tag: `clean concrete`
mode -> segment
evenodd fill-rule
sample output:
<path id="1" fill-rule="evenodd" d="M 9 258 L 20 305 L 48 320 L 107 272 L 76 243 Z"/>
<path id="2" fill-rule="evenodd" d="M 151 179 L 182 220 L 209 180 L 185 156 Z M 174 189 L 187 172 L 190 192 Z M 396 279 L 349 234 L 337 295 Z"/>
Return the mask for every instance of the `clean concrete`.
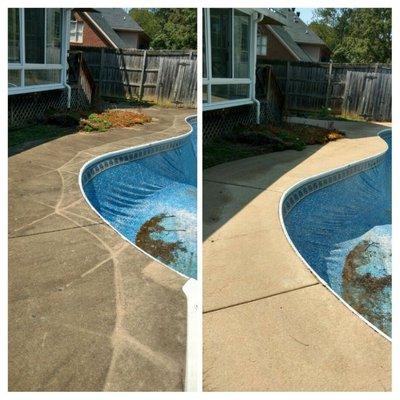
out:
<path id="1" fill-rule="evenodd" d="M 381 152 L 387 145 L 375 135 L 385 127 L 378 124 L 355 122 L 335 122 L 335 126 L 347 134 L 346 138 L 323 146 L 309 146 L 302 152 L 288 151 L 259 156 L 223 164 L 206 170 L 204 174 L 204 224 L 203 287 L 204 391 L 297 391 L 301 390 L 354 391 L 383 391 L 391 389 L 391 344 L 356 316 L 316 279 L 295 253 L 284 234 L 279 218 L 279 202 L 285 190 L 302 179 Z M 321 121 L 307 121 L 316 124 L 326 124 Z"/>
<path id="2" fill-rule="evenodd" d="M 154 118 L 152 122 L 129 129 L 114 129 L 104 133 L 78 133 L 65 136 L 11 156 L 9 162 L 9 391 L 183 391 L 186 345 L 186 299 L 182 289 L 186 279 L 148 257 L 126 242 L 100 219 L 85 202 L 79 189 L 78 174 L 84 163 L 99 154 L 156 140 L 165 139 L 188 131 L 189 127 L 183 119 L 194 110 L 153 108 L 142 110 Z"/>

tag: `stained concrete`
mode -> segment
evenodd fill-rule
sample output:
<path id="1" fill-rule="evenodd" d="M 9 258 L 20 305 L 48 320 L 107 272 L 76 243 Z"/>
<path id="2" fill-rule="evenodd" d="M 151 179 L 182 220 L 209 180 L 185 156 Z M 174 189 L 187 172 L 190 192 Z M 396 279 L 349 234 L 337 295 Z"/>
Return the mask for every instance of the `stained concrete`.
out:
<path id="1" fill-rule="evenodd" d="M 335 122 L 336 127 L 347 134 L 346 138 L 323 146 L 309 146 L 302 152 L 288 151 L 263 155 L 219 165 L 204 171 L 204 207 L 203 302 L 204 306 L 203 331 L 203 359 L 204 377 L 203 390 L 208 391 L 385 391 L 391 389 L 391 344 L 356 316 L 313 276 L 294 251 L 285 236 L 279 220 L 279 202 L 285 190 L 302 179 L 381 152 L 387 147 L 375 134 L 385 127 L 378 124 L 355 122 Z M 322 125 L 327 122 L 307 120 L 313 124 Z"/>
<path id="2" fill-rule="evenodd" d="M 186 298 L 181 289 L 186 279 L 144 255 L 126 242 L 97 216 L 83 199 L 78 183 L 78 174 L 83 164 L 95 156 L 106 152 L 170 137 L 187 132 L 189 127 L 183 119 L 194 110 L 152 108 L 142 110 L 154 118 L 152 122 L 132 129 L 114 129 L 104 133 L 75 133 L 9 156 L 9 391 L 183 391 L 186 345 Z"/>

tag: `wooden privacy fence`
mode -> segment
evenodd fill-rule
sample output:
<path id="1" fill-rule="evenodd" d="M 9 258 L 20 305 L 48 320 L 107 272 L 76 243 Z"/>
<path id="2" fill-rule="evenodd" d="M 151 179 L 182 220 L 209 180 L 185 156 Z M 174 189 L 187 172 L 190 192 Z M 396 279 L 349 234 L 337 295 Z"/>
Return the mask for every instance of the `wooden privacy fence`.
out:
<path id="1" fill-rule="evenodd" d="M 256 74 L 256 95 L 257 99 L 267 101 L 271 106 L 277 110 L 282 110 L 284 105 L 284 97 L 277 80 L 272 70 L 272 67 L 268 65 L 257 67 Z"/>
<path id="2" fill-rule="evenodd" d="M 87 47 L 80 47 L 79 51 L 84 52 L 84 57 L 97 88 L 98 96 L 114 98 L 134 98 L 162 103 L 173 103 L 187 107 L 195 107 L 197 95 L 197 55 L 195 51 L 166 51 L 144 50 L 121 50 Z"/>
<path id="3" fill-rule="evenodd" d="M 384 76 L 383 80 L 388 84 L 379 86 L 379 94 L 382 107 L 390 109 L 390 107 L 386 107 L 391 101 L 391 67 L 390 65 L 378 64 L 372 64 L 366 65 L 327 63 L 275 61 L 271 60 L 268 62 L 284 97 L 284 109 L 295 111 L 318 111 L 325 107 L 329 107 L 336 113 L 340 113 L 345 112 L 348 108 L 350 103 L 360 103 L 354 99 L 364 96 L 364 89 L 368 91 L 368 85 L 357 85 L 357 94 L 353 88 L 352 95 L 352 101 L 345 104 L 345 93 L 348 77 L 348 72 L 356 72 L 363 73 L 367 75 L 371 73 Z M 381 114 L 381 118 L 391 119 L 391 113 L 375 111 L 374 115 L 370 114 L 365 114 L 362 116 L 374 118 Z M 257 70 L 266 66 L 264 65 L 258 65 Z M 371 108 L 365 108 L 369 113 Z"/>
<path id="4" fill-rule="evenodd" d="M 391 120 L 391 74 L 357 72 L 347 71 L 346 82 L 342 107 L 344 114 L 356 114 L 361 116 L 383 121 L 387 120 Z"/>

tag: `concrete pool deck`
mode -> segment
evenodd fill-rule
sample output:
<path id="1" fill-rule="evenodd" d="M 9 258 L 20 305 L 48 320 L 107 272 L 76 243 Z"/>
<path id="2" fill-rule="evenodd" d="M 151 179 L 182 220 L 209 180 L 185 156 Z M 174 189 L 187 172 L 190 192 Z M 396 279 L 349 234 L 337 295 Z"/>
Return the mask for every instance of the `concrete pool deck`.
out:
<path id="1" fill-rule="evenodd" d="M 385 142 L 375 135 L 387 125 L 358 122 L 335 122 L 335 126 L 347 134 L 347 138 L 321 146 L 309 146 L 301 152 L 291 151 L 278 152 L 231 162 L 213 167 L 204 172 L 203 251 L 203 380 L 204 391 L 391 391 L 391 343 L 376 332 L 355 315 L 318 281 L 297 256 L 285 236 L 279 220 L 279 201 L 286 190 L 302 179 L 381 152 L 386 148 Z M 313 121 L 324 126 L 326 121 Z"/>
<path id="2" fill-rule="evenodd" d="M 152 122 L 127 129 L 113 129 L 104 133 L 76 133 L 56 139 L 9 157 L 9 384 L 9 391 L 182 391 L 184 382 L 186 346 L 186 298 L 181 289 L 187 279 L 154 261 L 127 243 L 95 214 L 83 198 L 79 188 L 78 175 L 84 163 L 100 154 L 185 133 L 191 128 L 184 120 L 193 110 L 152 107 L 142 111 L 154 118 Z"/>

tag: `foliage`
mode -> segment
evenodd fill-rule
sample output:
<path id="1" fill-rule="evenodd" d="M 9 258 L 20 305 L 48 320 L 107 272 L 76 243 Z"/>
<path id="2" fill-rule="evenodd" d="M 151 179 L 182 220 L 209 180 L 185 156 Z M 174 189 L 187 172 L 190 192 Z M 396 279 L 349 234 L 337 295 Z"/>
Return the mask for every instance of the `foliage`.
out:
<path id="1" fill-rule="evenodd" d="M 26 149 L 37 145 L 44 142 L 58 138 L 62 136 L 78 132 L 81 129 L 87 132 L 103 132 L 113 127 L 130 127 L 139 124 L 150 122 L 151 118 L 145 114 L 123 110 L 112 110 L 96 113 L 92 111 L 87 112 L 83 111 L 79 112 L 77 111 L 61 112 L 49 109 L 45 117 L 37 120 L 35 124 L 16 129 L 10 129 L 8 137 L 8 147 L 17 149 L 22 148 Z"/>
<path id="2" fill-rule="evenodd" d="M 324 119 L 328 119 L 332 117 L 332 109 L 328 107 L 322 106 L 318 113 L 319 114 L 319 118 Z"/>
<path id="3" fill-rule="evenodd" d="M 256 125 L 248 127 L 243 126 L 239 126 L 231 132 L 210 142 L 205 144 L 203 148 L 203 164 L 204 168 L 208 168 L 218 164 L 253 156 L 279 151 L 288 150 L 294 150 L 301 151 L 308 145 L 321 144 L 340 139 L 344 137 L 342 133 L 333 129 L 326 129 L 319 127 L 295 124 L 284 123 L 280 125 Z"/>
<path id="4" fill-rule="evenodd" d="M 81 122 L 81 127 L 84 131 L 89 132 L 96 131 L 103 132 L 110 128 L 112 125 L 110 122 L 105 119 L 100 115 L 95 113 L 89 115 L 87 119 L 82 119 Z"/>
<path id="5" fill-rule="evenodd" d="M 151 121 L 151 118 L 144 114 L 129 111 L 117 110 L 115 111 L 107 111 L 99 114 L 95 113 L 90 114 L 87 119 L 81 119 L 80 128 L 87 132 L 92 132 L 94 131 L 103 132 L 113 127 L 129 127 L 133 126 L 137 124 L 142 124 Z"/>
<path id="6" fill-rule="evenodd" d="M 176 50 L 193 49 L 197 49 L 197 10 L 193 8 L 151 8 L 147 9 L 131 9 L 130 14 L 133 19 L 139 23 L 145 32 L 151 38 L 150 47 L 156 49 Z"/>
<path id="7" fill-rule="evenodd" d="M 323 39 L 332 51 L 332 61 L 337 62 L 360 63 L 390 63 L 392 58 L 391 54 L 392 48 L 392 36 L 391 9 L 387 8 L 318 8 L 314 13 L 313 20 L 310 25 L 310 28 Z"/>

